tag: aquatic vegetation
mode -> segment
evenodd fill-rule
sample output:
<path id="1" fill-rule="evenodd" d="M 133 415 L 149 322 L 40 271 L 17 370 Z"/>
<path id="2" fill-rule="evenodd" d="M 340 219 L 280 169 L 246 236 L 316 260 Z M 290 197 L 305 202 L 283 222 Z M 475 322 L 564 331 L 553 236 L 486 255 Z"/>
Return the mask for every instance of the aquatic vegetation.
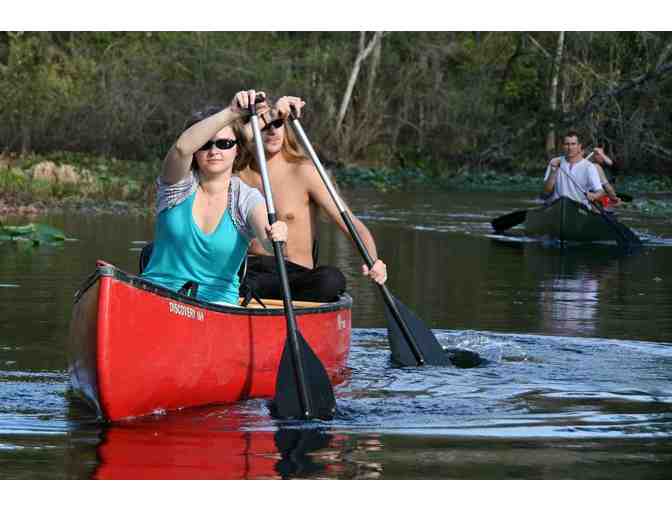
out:
<path id="1" fill-rule="evenodd" d="M 35 223 L 30 223 L 26 225 L 14 226 L 4 225 L 0 224 L 0 243 L 7 241 L 34 246 L 44 245 L 59 245 L 67 239 L 63 231 L 45 224 Z"/>
<path id="2" fill-rule="evenodd" d="M 543 166 L 538 172 L 510 174 L 488 169 L 468 169 L 459 172 L 441 171 L 434 169 L 416 167 L 412 168 L 377 168 L 348 166 L 335 169 L 333 175 L 339 184 L 347 187 L 362 186 L 370 186 L 383 191 L 402 188 L 410 185 L 419 188 L 439 188 L 444 190 L 467 191 L 501 191 L 540 192 L 543 181 Z M 621 177 L 616 183 L 617 191 L 632 194 L 645 193 L 672 192 L 672 178 L 664 176 L 648 176 L 634 175 Z M 654 210 L 655 206 L 648 209 Z"/>
<path id="3" fill-rule="evenodd" d="M 640 212 L 652 216 L 665 216 L 669 217 L 672 213 L 672 199 L 665 200 L 653 199 L 642 199 L 633 201 L 632 206 Z"/>
<path id="4" fill-rule="evenodd" d="M 369 186 L 384 191 L 401 188 L 408 185 L 412 185 L 421 186 L 430 184 L 431 178 L 421 170 L 416 168 L 394 169 L 386 167 L 378 168 L 347 166 L 333 170 L 333 175 L 338 184 L 347 187 Z"/>

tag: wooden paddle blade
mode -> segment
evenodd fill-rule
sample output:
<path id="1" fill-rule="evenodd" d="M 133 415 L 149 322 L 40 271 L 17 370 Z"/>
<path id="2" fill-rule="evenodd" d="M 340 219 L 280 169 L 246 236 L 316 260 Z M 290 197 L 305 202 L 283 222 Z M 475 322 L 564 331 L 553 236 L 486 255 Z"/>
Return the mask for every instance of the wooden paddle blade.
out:
<path id="1" fill-rule="evenodd" d="M 299 384 L 289 339 L 286 341 L 279 367 L 278 376 L 276 382 L 276 395 L 271 407 L 271 413 L 273 417 L 287 419 L 293 418 L 297 419 L 316 418 L 324 420 L 331 420 L 335 414 L 336 402 L 332 386 L 328 375 L 323 365 L 298 330 L 297 335 L 312 412 L 312 416 L 306 416 L 304 410 L 299 388 Z"/>
<path id="2" fill-rule="evenodd" d="M 499 217 L 492 220 L 491 224 L 493 228 L 496 232 L 500 232 L 511 228 L 515 226 L 524 222 L 526 218 L 527 210 L 519 210 Z"/>
<path id="3" fill-rule="evenodd" d="M 414 338 L 423 356 L 425 364 L 431 365 L 452 366 L 449 358 L 431 330 L 403 304 L 397 299 L 393 297 L 396 306 L 401 316 Z M 388 326 L 388 338 L 393 362 L 403 366 L 417 366 L 418 363 L 400 327 L 394 317 L 386 306 L 385 310 Z"/>

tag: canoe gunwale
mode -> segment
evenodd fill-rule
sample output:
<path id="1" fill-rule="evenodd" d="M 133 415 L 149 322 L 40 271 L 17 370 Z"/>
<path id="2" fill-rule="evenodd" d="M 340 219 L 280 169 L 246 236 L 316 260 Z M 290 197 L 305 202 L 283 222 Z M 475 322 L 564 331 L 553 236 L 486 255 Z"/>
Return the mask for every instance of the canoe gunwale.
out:
<path id="1" fill-rule="evenodd" d="M 94 285 L 100 278 L 107 276 L 130 285 L 138 289 L 191 306 L 196 306 L 202 309 L 229 314 L 253 316 L 284 316 L 284 308 L 252 308 L 214 304 L 184 295 L 152 283 L 137 276 L 129 274 L 112 265 L 104 263 L 98 266 L 95 271 L 86 278 L 74 296 L 73 305 L 77 303 L 90 287 Z M 349 294 L 343 293 L 338 301 L 322 303 L 318 306 L 302 307 L 295 307 L 293 312 L 297 315 L 327 313 L 352 308 L 353 299 Z"/>

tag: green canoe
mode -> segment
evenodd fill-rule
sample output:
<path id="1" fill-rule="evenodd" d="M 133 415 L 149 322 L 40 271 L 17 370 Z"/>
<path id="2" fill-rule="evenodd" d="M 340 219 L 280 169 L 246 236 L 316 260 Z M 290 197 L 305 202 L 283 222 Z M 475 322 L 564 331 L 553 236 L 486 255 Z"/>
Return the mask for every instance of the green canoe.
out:
<path id="1" fill-rule="evenodd" d="M 525 232 L 531 236 L 541 236 L 562 241 L 588 242 L 605 241 L 612 241 L 622 245 L 638 245 L 642 243 L 631 230 L 617 221 L 613 214 L 609 213 L 599 214 L 591 211 L 585 206 L 566 197 L 563 197 L 542 208 L 527 210 L 525 222 Z"/>

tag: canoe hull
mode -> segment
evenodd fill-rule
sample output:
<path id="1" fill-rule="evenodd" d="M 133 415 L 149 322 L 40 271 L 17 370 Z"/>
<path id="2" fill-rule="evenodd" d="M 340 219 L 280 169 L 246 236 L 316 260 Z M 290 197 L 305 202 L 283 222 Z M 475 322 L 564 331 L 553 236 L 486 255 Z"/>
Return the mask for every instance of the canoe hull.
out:
<path id="1" fill-rule="evenodd" d="M 613 226 L 617 223 L 614 218 L 611 225 L 599 214 L 590 211 L 584 206 L 566 197 L 562 197 L 546 207 L 529 210 L 526 215 L 525 228 L 526 235 L 544 237 L 561 241 L 584 242 L 601 242 L 606 241 L 619 242 L 619 234 Z M 628 228 L 618 223 L 619 229 L 626 229 Z M 636 237 L 633 232 L 632 236 Z"/>
<path id="2" fill-rule="evenodd" d="M 109 265 L 101 265 L 76 296 L 70 327 L 70 370 L 73 389 L 95 408 L 100 417 L 111 421 L 181 408 L 217 403 L 229 403 L 250 398 L 273 398 L 278 365 L 286 339 L 286 324 L 283 309 L 251 309 L 212 305 L 179 295 L 130 276 Z M 346 295 L 337 303 L 296 310 L 298 328 L 324 365 L 333 383 L 342 381 L 350 345 L 352 299 Z"/>

